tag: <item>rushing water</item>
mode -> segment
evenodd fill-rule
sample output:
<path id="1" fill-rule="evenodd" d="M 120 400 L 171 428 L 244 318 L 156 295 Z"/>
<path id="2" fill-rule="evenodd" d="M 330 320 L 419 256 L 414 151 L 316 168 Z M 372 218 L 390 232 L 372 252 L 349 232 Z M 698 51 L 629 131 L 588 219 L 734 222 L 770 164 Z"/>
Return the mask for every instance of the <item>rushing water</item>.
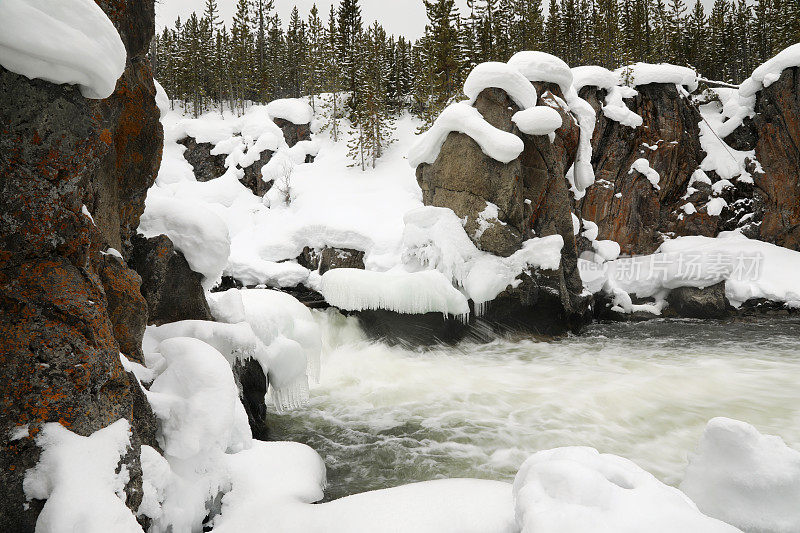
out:
<path id="1" fill-rule="evenodd" d="M 782 436 L 790 446 L 800 447 L 800 320 L 713 322 L 662 320 L 637 324 L 594 325 L 583 334 L 558 341 L 504 340 L 485 345 L 468 345 L 431 351 L 414 351 L 366 341 L 352 321 L 321 313 L 327 336 L 320 385 L 313 387 L 310 408 L 285 415 L 271 415 L 269 422 L 275 439 L 303 441 L 318 451 L 327 462 L 329 482 L 328 498 L 440 477 L 470 477 L 511 480 L 525 457 L 538 450 L 570 445 L 586 445 L 631 459 L 669 484 L 679 483 L 689 453 L 696 445 L 707 420 L 720 415 L 749 422 L 764 432 Z"/>

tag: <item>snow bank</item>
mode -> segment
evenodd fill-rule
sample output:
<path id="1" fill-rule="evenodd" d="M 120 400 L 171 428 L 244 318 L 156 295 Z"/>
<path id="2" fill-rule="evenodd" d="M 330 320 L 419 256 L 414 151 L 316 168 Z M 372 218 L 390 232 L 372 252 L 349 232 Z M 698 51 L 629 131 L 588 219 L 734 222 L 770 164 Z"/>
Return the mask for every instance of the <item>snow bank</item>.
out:
<path id="1" fill-rule="evenodd" d="M 780 437 L 761 435 L 752 425 L 725 418 L 715 418 L 708 423 L 696 453 L 690 456 L 690 460 L 681 489 L 690 496 L 703 512 L 748 531 L 783 533 L 800 531 L 800 452 L 789 448 Z"/>
<path id="2" fill-rule="evenodd" d="M 281 119 L 286 120 L 296 125 L 301 125 L 310 124 L 313 119 L 313 111 L 306 101 L 299 99 L 280 99 L 271 102 L 266 105 L 266 110 L 272 119 Z"/>
<path id="3" fill-rule="evenodd" d="M 78 531 L 85 533 L 106 533 L 110 531 L 122 533 L 143 533 L 132 512 L 125 505 L 124 487 L 129 480 L 130 474 L 124 466 L 116 473 L 121 457 L 126 454 L 130 446 L 130 426 L 127 420 L 121 419 L 87 437 L 79 436 L 57 423 L 44 424 L 36 438 L 36 443 L 42 450 L 38 464 L 26 472 L 23 484 L 24 493 L 27 499 L 47 500 L 37 520 L 36 533 L 64 533 Z"/>
<path id="4" fill-rule="evenodd" d="M 182 252 L 192 270 L 204 276 L 203 286 L 209 290 L 220 280 L 230 254 L 230 239 L 227 225 L 220 217 L 200 204 L 172 198 L 165 198 L 150 194 L 146 201 L 146 208 L 140 220 L 139 233 L 149 238 L 163 234 L 168 236 L 178 250 Z"/>
<path id="5" fill-rule="evenodd" d="M 410 314 L 440 313 L 463 317 L 469 315 L 469 308 L 466 297 L 453 287 L 449 279 L 437 271 L 406 272 L 402 271 L 384 272 L 376 272 L 353 269 L 335 269 L 327 272 L 321 277 L 320 291 L 326 301 L 337 308 L 350 311 L 376 310 L 381 309 Z"/>
<path id="6" fill-rule="evenodd" d="M 584 87 L 590 86 L 608 90 L 619 85 L 619 76 L 613 72 L 601 66 L 582 66 L 572 68 L 573 80 L 573 85 L 578 92 Z"/>
<path id="7" fill-rule="evenodd" d="M 800 43 L 796 43 L 785 49 L 772 58 L 755 69 L 750 78 L 746 80 L 742 84 L 739 91 L 742 97 L 752 97 L 759 91 L 765 87 L 768 87 L 779 79 L 783 70 L 788 68 L 800 66 Z"/>
<path id="8" fill-rule="evenodd" d="M 464 92 L 470 99 L 470 104 L 474 103 L 480 93 L 487 88 L 498 88 L 504 90 L 522 111 L 526 109 L 536 106 L 537 98 L 536 90 L 533 86 L 519 71 L 505 63 L 493 62 L 487 62 L 478 65 L 474 68 L 467 78 L 464 85 Z"/>
<path id="9" fill-rule="evenodd" d="M 512 120 L 522 132 L 531 135 L 547 135 L 553 133 L 561 127 L 563 123 L 561 115 L 554 109 L 548 106 L 533 107 L 513 114 Z"/>
<path id="10" fill-rule="evenodd" d="M 86 98 L 103 99 L 111 96 L 126 65 L 126 51 L 118 32 L 100 7 L 92 0 L 4 0 L 0 4 L 0 64 L 7 69 L 32 79 L 37 78 L 57 84 L 78 84 L 82 93 Z"/>
<path id="11" fill-rule="evenodd" d="M 448 135 L 452 132 L 460 132 L 466 134 L 478 143 L 484 154 L 502 163 L 509 163 L 518 157 L 524 149 L 523 141 L 514 134 L 497 129 L 486 121 L 479 111 L 466 102 L 460 102 L 450 106 L 443 111 L 429 130 L 424 133 L 408 154 L 409 163 L 412 167 L 416 167 L 424 163 L 431 164 L 435 162 Z"/>
<path id="12" fill-rule="evenodd" d="M 649 160 L 642 158 L 635 160 L 632 165 L 629 174 L 637 172 L 647 178 L 656 190 L 660 190 L 659 181 L 660 183 L 660 175 L 650 165 Z"/>
<path id="13" fill-rule="evenodd" d="M 738 529 L 701 514 L 688 497 L 676 489 L 664 484 L 629 460 L 614 455 L 602 454 L 591 448 L 573 447 L 542 451 L 531 456 L 521 467 L 515 479 L 513 489 L 517 524 L 523 533 L 562 533 L 569 532 L 618 533 L 673 533 L 677 531 L 690 531 L 694 533 L 734 533 Z"/>
<path id="14" fill-rule="evenodd" d="M 716 238 L 696 236 L 682 237 L 664 242 L 655 254 L 610 261 L 600 266 L 604 291 L 615 296 L 616 310 L 622 312 L 647 311 L 658 315 L 666 304 L 665 299 L 670 290 L 680 287 L 709 287 L 725 281 L 726 295 L 731 304 L 738 307 L 748 300 L 760 298 L 793 306 L 800 304 L 800 281 L 793 273 L 800 270 L 800 253 L 764 242 L 749 239 L 737 232 L 723 232 Z M 629 295 L 656 299 L 656 304 L 632 305 Z M 599 272 L 582 272 L 583 279 L 595 279 Z M 596 271 L 598 267 L 581 263 L 582 268 Z"/>
<path id="15" fill-rule="evenodd" d="M 239 400 L 238 391 L 231 368 L 224 357 L 216 349 L 201 341 L 189 338 L 172 338 L 160 343 L 158 350 L 166 363 L 165 369 L 154 381 L 148 393 L 148 398 L 155 413 L 161 422 L 158 435 L 163 449 L 167 455 L 187 460 L 203 451 L 216 450 L 235 452 L 250 447 L 252 438 L 245 411 Z"/>
<path id="16" fill-rule="evenodd" d="M 685 87 L 690 93 L 696 91 L 699 85 L 697 72 L 690 68 L 666 63 L 652 64 L 639 62 L 616 70 L 615 73 L 624 81 L 629 81 L 631 86 L 636 86 L 645 85 L 653 83 L 669 83 L 674 84 L 679 87 Z"/>
<path id="17" fill-rule="evenodd" d="M 247 323 L 265 348 L 258 361 L 266 359 L 266 364 L 261 363 L 268 376 L 272 401 L 279 411 L 299 407 L 308 401 L 308 377 L 318 381 L 320 371 L 321 333 L 309 310 L 291 295 L 275 291 L 258 289 L 242 290 L 233 289 L 222 293 L 209 294 L 208 299 L 212 314 L 217 320 L 228 323 Z"/>

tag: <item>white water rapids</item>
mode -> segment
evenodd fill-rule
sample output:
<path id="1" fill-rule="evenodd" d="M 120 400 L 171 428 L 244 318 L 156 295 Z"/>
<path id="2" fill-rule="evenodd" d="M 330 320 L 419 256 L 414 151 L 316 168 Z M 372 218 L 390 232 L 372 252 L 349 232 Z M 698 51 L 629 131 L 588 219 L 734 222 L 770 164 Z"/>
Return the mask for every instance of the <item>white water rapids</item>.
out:
<path id="1" fill-rule="evenodd" d="M 268 422 L 273 439 L 303 441 L 318 451 L 327 462 L 329 482 L 328 499 L 374 489 L 444 477 L 470 477 L 511 480 L 526 457 L 538 450 L 571 445 L 586 445 L 631 459 L 667 483 L 677 484 L 707 421 L 719 415 L 750 422 L 764 433 L 779 435 L 791 446 L 800 449 L 800 320 L 791 318 L 767 321 L 706 322 L 681 320 L 591 326 L 583 335 L 552 342 L 502 340 L 485 345 L 468 344 L 430 351 L 417 351 L 366 341 L 353 320 L 327 313 L 319 313 L 327 334 L 320 384 L 312 387 L 310 407 L 284 415 L 272 414 Z"/>

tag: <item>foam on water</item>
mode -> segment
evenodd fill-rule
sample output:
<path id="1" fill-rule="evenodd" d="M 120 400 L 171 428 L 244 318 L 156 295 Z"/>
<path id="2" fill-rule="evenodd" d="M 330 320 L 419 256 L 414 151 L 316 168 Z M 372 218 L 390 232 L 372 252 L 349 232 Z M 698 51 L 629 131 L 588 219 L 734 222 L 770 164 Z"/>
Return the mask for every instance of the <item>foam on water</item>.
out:
<path id="1" fill-rule="evenodd" d="M 321 384 L 312 388 L 310 407 L 283 416 L 273 415 L 268 423 L 274 439 L 303 441 L 316 449 L 327 462 L 330 484 L 328 498 L 411 482 L 446 477 L 474 477 L 511 481 L 522 462 L 533 452 L 558 446 L 585 445 L 629 458 L 667 483 L 677 484 L 682 478 L 688 452 L 696 446 L 707 420 L 721 415 L 753 423 L 763 432 L 782 436 L 790 446 L 800 447 L 800 320 L 731 323 L 674 321 L 594 326 L 584 335 L 550 343 L 529 340 L 503 341 L 422 352 L 367 342 L 354 321 L 331 313 L 318 313 L 325 335 Z"/>

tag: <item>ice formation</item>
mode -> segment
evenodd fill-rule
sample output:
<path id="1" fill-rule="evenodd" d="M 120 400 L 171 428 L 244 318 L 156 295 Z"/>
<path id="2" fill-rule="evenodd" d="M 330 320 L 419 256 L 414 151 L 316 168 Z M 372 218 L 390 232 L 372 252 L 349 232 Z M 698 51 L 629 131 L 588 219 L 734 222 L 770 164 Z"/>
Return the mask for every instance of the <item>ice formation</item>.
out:
<path id="1" fill-rule="evenodd" d="M 0 5 L 0 64 L 7 69 L 30 78 L 37 78 L 57 84 L 73 84 L 79 86 L 84 97 L 95 99 L 103 99 L 111 96 L 125 68 L 127 56 L 124 45 L 116 29 L 100 7 L 92 0 L 4 0 Z"/>
<path id="2" fill-rule="evenodd" d="M 480 93 L 487 88 L 499 88 L 506 92 L 521 110 L 527 109 L 536 106 L 537 98 L 536 90 L 533 86 L 519 71 L 505 63 L 493 62 L 488 62 L 477 65 L 468 76 L 464 85 L 464 92 L 470 99 L 470 104 L 474 103 Z"/>
<path id="3" fill-rule="evenodd" d="M 690 496 L 703 512 L 747 531 L 786 533 L 800 531 L 800 452 L 788 447 L 780 437 L 764 435 L 747 423 L 725 418 L 715 418 L 708 423 L 696 453 L 692 454 L 681 489 Z"/>
<path id="4" fill-rule="evenodd" d="M 26 472 L 23 484 L 24 493 L 28 499 L 46 500 L 37 521 L 36 532 L 53 533 L 79 531 L 83 533 L 106 533 L 110 531 L 122 533 L 142 533 L 142 529 L 126 505 L 124 489 L 130 475 L 125 466 L 117 473 L 119 463 L 130 447 L 130 426 L 127 420 L 121 419 L 87 437 L 79 436 L 57 423 L 46 423 L 36 437 L 36 443 L 42 450 L 39 461 L 36 466 Z"/>
<path id="5" fill-rule="evenodd" d="M 514 481 L 514 498 L 517 524 L 522 533 L 564 533 L 568 532 L 619 533 L 673 533 L 677 531 L 690 531 L 698 533 L 738 533 L 736 528 L 702 514 L 691 500 L 679 490 L 664 484 L 629 460 L 614 455 L 602 454 L 591 448 L 571 447 L 542 451 L 533 455 L 522 465 Z"/>
<path id="6" fill-rule="evenodd" d="M 479 250 L 468 237 L 459 218 L 450 209 L 434 207 L 424 207 L 408 212 L 405 218 L 406 225 L 403 242 L 403 259 L 405 267 L 411 271 L 434 269 L 443 274 L 452 285 L 461 289 L 466 297 L 474 302 L 478 315 L 482 314 L 486 304 L 508 287 L 517 285 L 520 274 L 532 268 L 559 269 L 563 239 L 558 235 L 527 240 L 521 249 L 509 257 L 505 258 Z"/>
<path id="7" fill-rule="evenodd" d="M 265 348 L 258 357 L 259 361 L 266 359 L 266 364 L 262 363 L 269 378 L 271 399 L 278 410 L 290 409 L 303 405 L 308 399 L 308 377 L 318 381 L 320 369 L 321 333 L 309 310 L 291 295 L 275 291 L 263 289 L 238 290 L 234 289 L 222 293 L 208 294 L 208 300 L 212 313 L 217 320 L 231 324 L 247 323 Z"/>
<path id="8" fill-rule="evenodd" d="M 448 135 L 452 132 L 459 132 L 467 135 L 477 142 L 483 152 L 488 156 L 502 163 L 509 163 L 518 157 L 524 149 L 523 141 L 514 134 L 497 129 L 486 121 L 477 109 L 464 101 L 450 106 L 443 111 L 429 130 L 425 132 L 410 151 L 408 156 L 410 166 L 416 167 L 424 163 L 431 164 L 435 162 Z"/>
<path id="9" fill-rule="evenodd" d="M 438 271 L 407 272 L 403 271 L 377 272 L 352 269 L 337 269 L 326 272 L 322 277 L 320 290 L 327 302 L 340 309 L 350 311 L 373 310 L 381 309 L 410 314 L 441 313 L 465 318 L 470 312 L 466 297 L 453 287 L 450 280 Z"/>

